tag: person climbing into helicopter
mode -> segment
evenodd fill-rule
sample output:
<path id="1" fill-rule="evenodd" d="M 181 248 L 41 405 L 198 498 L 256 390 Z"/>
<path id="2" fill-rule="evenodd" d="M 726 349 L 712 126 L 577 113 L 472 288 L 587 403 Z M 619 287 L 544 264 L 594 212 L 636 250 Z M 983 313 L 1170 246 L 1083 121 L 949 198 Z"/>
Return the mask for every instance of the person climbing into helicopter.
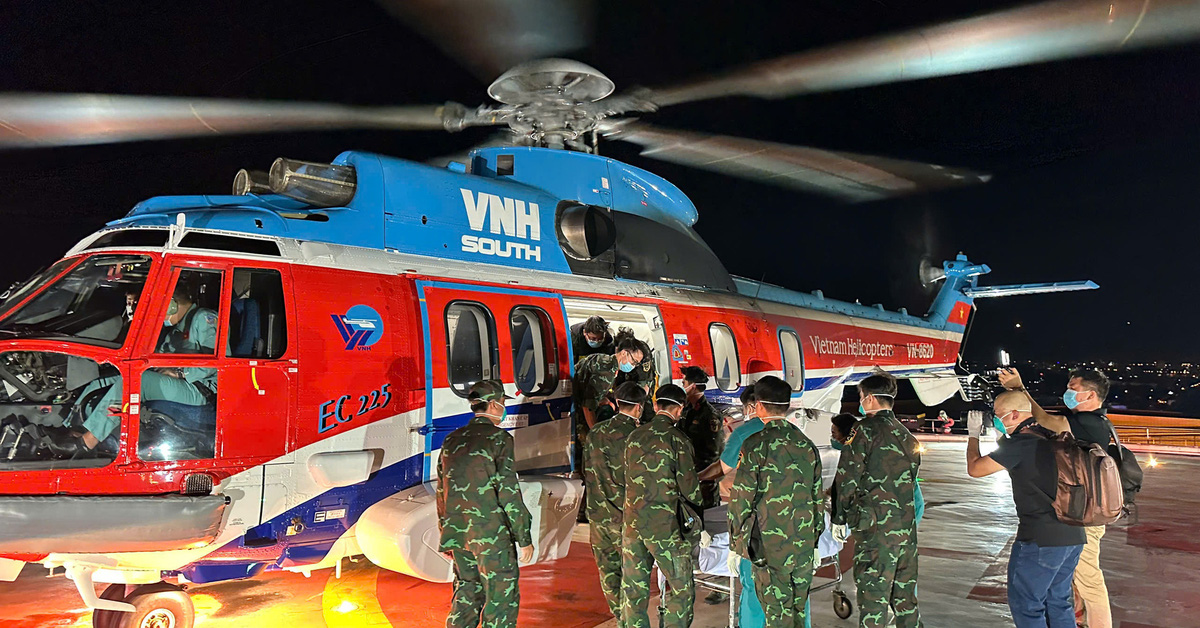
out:
<path id="1" fill-rule="evenodd" d="M 79 434 L 73 429 L 52 433 L 49 445 L 52 452 L 59 458 L 85 457 L 93 454 L 99 445 L 117 435 L 120 419 L 113 409 L 120 409 L 123 390 L 121 374 L 98 378 L 87 384 L 79 394 L 77 407 L 83 416 L 81 425 L 85 432 Z M 180 276 L 173 293 L 156 352 L 162 354 L 215 354 L 217 324 L 217 313 L 198 304 L 201 287 L 200 277 L 193 271 L 184 271 Z M 143 375 L 141 389 L 142 399 L 146 402 L 162 400 L 192 406 L 216 405 L 217 369 L 201 367 L 168 367 L 147 370 Z"/>

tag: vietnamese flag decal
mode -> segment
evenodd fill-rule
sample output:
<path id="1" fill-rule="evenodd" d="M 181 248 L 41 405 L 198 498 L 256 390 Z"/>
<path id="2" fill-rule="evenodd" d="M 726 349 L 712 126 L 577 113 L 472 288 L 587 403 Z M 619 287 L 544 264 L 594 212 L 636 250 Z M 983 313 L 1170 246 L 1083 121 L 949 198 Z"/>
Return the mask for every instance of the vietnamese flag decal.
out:
<path id="1" fill-rule="evenodd" d="M 968 302 L 960 301 L 955 304 L 948 318 L 949 323 L 966 326 L 971 310 L 971 306 Z"/>

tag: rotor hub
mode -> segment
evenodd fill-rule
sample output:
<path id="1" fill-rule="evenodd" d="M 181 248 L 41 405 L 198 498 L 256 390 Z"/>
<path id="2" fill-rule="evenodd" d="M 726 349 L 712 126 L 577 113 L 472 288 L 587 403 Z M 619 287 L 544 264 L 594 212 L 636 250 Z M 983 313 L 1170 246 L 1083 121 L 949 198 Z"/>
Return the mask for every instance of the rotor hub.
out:
<path id="1" fill-rule="evenodd" d="M 591 66 L 568 59 L 551 58 L 534 60 L 514 66 L 496 79 L 488 88 L 489 96 L 504 104 L 518 106 L 549 100 L 560 100 L 575 104 L 594 102 L 611 94 L 616 86 L 609 78 Z"/>

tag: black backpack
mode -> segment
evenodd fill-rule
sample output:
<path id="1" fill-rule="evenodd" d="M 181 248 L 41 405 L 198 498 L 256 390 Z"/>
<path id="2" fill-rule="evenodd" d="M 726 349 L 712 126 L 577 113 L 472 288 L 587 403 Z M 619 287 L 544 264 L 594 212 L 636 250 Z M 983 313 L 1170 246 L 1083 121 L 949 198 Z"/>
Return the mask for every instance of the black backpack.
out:
<path id="1" fill-rule="evenodd" d="M 1113 442 L 1108 445 L 1107 450 L 1109 456 L 1116 460 L 1124 494 L 1124 507 L 1125 515 L 1129 514 L 1137 493 L 1141 491 L 1143 480 L 1143 471 L 1135 455 L 1121 444 L 1114 427 L 1110 421 L 1109 426 Z"/>

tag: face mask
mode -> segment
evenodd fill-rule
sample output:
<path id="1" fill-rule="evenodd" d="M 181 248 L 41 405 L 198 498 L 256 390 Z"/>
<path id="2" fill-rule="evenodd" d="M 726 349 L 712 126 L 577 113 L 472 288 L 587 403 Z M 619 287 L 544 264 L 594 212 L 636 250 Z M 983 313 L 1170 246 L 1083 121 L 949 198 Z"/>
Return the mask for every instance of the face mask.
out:
<path id="1" fill-rule="evenodd" d="M 619 365 L 619 371 L 626 373 L 631 372 L 634 368 L 635 365 L 632 363 L 628 363 L 621 362 Z"/>
<path id="2" fill-rule="evenodd" d="M 132 318 L 134 311 L 134 307 L 131 303 L 126 306 L 125 313 L 127 318 Z"/>
<path id="3" fill-rule="evenodd" d="M 590 339 L 586 340 L 588 346 L 593 349 L 598 348 L 603 344 L 602 341 L 594 341 Z"/>
<path id="4" fill-rule="evenodd" d="M 860 416 L 866 416 L 866 413 L 861 403 L 860 404 L 858 408 L 858 412 Z"/>
<path id="5" fill-rule="evenodd" d="M 1081 402 L 1077 398 L 1077 391 L 1068 388 L 1064 393 L 1063 398 L 1064 404 L 1070 409 L 1075 409 Z"/>
<path id="6" fill-rule="evenodd" d="M 844 445 L 840 442 L 836 440 L 831 440 L 831 445 L 833 449 L 840 451 L 843 449 Z"/>
<path id="7" fill-rule="evenodd" d="M 995 416 L 993 418 L 993 425 L 997 431 L 1003 434 L 1007 434 L 1007 430 L 1004 425 L 1002 421 L 999 417 Z"/>

